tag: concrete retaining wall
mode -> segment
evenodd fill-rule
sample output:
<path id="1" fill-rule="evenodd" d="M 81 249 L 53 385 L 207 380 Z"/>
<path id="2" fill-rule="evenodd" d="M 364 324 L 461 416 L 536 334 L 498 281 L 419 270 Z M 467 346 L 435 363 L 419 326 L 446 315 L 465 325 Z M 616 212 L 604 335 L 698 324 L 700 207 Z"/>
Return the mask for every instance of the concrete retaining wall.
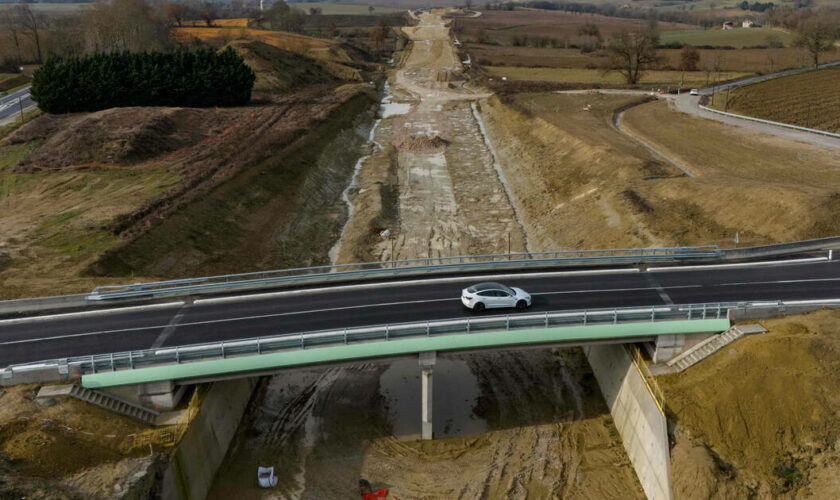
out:
<path id="1" fill-rule="evenodd" d="M 161 497 L 164 500 L 203 500 L 207 494 L 237 429 L 258 379 L 254 378 L 245 378 L 214 383 L 204 398 L 198 414 L 180 442 L 163 477 Z"/>
<path id="2" fill-rule="evenodd" d="M 672 500 L 670 474 L 670 455 L 666 420 L 659 409 L 645 382 L 623 345 L 590 345 L 583 348 L 589 361 L 643 489 L 649 500 Z"/>

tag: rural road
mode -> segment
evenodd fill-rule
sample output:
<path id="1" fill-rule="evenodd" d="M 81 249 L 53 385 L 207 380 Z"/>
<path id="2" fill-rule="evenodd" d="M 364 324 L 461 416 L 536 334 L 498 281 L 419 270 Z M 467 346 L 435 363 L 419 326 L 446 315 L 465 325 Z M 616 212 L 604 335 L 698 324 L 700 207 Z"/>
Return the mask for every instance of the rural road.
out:
<path id="1" fill-rule="evenodd" d="M 674 109 L 687 114 L 728 124 L 746 128 L 759 132 L 786 137 L 791 139 L 826 147 L 840 148 L 840 139 L 778 126 L 771 125 L 722 115 L 704 110 L 699 107 L 699 97 L 685 93 L 677 96 L 665 96 L 673 105 Z M 715 91 L 747 85 L 774 78 L 810 71 L 811 67 L 795 69 L 753 77 L 713 87 L 700 89 L 700 95 L 710 95 Z M 840 60 L 824 64 L 820 68 L 836 67 L 840 65 Z"/>
<path id="2" fill-rule="evenodd" d="M 181 302 L 118 309 L 101 313 L 67 314 L 50 317 L 0 321 L 0 366 L 57 358 L 163 347 L 348 327 L 479 316 L 463 308 L 459 299 L 462 288 L 489 277 L 462 277 L 449 281 L 419 280 L 381 284 L 361 290 L 336 288 L 291 291 L 202 299 L 188 305 Z M 640 272 L 634 269 L 619 269 L 607 274 L 572 275 L 559 269 L 530 273 L 503 273 L 493 276 L 493 280 L 525 289 L 534 297 L 532 312 L 576 309 L 707 303 L 722 301 L 758 301 L 831 299 L 840 297 L 840 260 L 815 263 L 780 264 L 744 267 L 685 269 Z M 498 312 L 516 314 L 515 310 Z"/>
<path id="3" fill-rule="evenodd" d="M 24 88 L 11 93 L 8 95 L 0 97 L 0 121 L 13 116 L 21 111 L 18 102 L 19 97 L 24 110 L 25 111 L 36 104 L 34 100 L 31 98 L 29 85 Z"/>

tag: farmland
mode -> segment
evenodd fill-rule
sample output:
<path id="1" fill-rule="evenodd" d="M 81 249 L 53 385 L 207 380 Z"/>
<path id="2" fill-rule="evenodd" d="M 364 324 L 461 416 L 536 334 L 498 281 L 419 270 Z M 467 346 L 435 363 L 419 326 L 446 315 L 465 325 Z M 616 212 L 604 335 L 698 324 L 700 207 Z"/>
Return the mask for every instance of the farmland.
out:
<path id="1" fill-rule="evenodd" d="M 728 105 L 726 105 L 726 95 L 722 93 L 716 96 L 715 107 L 724 108 L 731 112 L 833 132 L 840 132 L 840 68 L 831 68 L 774 79 L 734 89 L 729 94 Z"/>
<path id="2" fill-rule="evenodd" d="M 398 7 L 373 4 L 374 9 L 371 13 L 367 4 L 349 3 L 317 2 L 298 3 L 294 2 L 291 6 L 307 11 L 312 8 L 321 9 L 321 14 L 326 15 L 358 15 L 381 14 L 396 13 L 405 11 L 407 9 Z"/>
<path id="3" fill-rule="evenodd" d="M 586 54 L 577 49 L 569 48 L 523 47 L 482 44 L 467 44 L 467 49 L 473 59 L 484 65 L 491 66 L 505 66 L 590 69 L 602 67 L 606 62 L 606 58 L 596 54 Z M 746 49 L 724 50 L 699 49 L 700 59 L 697 67 L 701 70 L 719 67 L 723 71 L 768 73 L 785 69 L 809 65 L 808 55 L 804 50 L 789 48 L 776 49 Z M 663 58 L 662 69 L 677 69 L 680 63 L 680 49 L 660 49 L 659 53 Z M 826 53 L 822 56 L 825 61 L 840 59 L 840 51 Z"/>
<path id="4" fill-rule="evenodd" d="M 624 80 L 622 75 L 616 72 L 606 73 L 602 70 L 594 69 L 558 68 L 530 68 L 508 67 L 484 67 L 491 74 L 498 77 L 505 77 L 512 80 L 519 80 L 574 83 L 623 84 Z M 665 71 L 649 71 L 644 74 L 640 83 L 644 85 L 676 85 L 691 86 L 705 86 L 712 83 L 716 76 L 722 81 L 748 76 L 750 73 L 736 72 L 722 72 L 711 75 L 704 72 Z"/>
<path id="5" fill-rule="evenodd" d="M 769 40 L 773 39 L 782 43 L 786 46 L 790 46 L 793 40 L 793 35 L 774 28 L 738 28 L 730 30 L 715 29 L 705 30 L 683 30 L 667 31 L 663 28 L 660 40 L 661 44 L 679 43 L 697 46 L 713 46 L 742 48 L 746 47 L 770 45 Z"/>
<path id="6" fill-rule="evenodd" d="M 488 42 L 509 45 L 513 44 L 514 39 L 523 37 L 552 39 L 562 43 L 576 43 L 580 38 L 578 31 L 580 27 L 588 23 L 596 24 L 603 36 L 608 37 L 622 31 L 642 29 L 646 26 L 646 21 L 594 15 L 576 15 L 571 13 L 555 11 L 523 10 L 513 11 L 483 11 L 481 17 L 460 19 L 462 38 L 467 41 L 475 41 L 481 37 Z M 662 22 L 659 26 L 661 30 L 685 30 L 697 28 L 694 26 Z"/>

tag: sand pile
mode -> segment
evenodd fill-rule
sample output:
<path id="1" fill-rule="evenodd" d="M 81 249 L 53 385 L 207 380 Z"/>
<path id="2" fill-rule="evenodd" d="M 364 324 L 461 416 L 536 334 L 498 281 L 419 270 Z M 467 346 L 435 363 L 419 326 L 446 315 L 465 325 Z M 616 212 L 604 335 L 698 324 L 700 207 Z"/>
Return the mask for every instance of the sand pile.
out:
<path id="1" fill-rule="evenodd" d="M 439 152 L 446 148 L 450 142 L 436 135 L 432 136 L 424 135 L 415 135 L 413 136 L 402 136 L 393 142 L 394 146 L 400 150 L 417 153 L 428 153 Z"/>

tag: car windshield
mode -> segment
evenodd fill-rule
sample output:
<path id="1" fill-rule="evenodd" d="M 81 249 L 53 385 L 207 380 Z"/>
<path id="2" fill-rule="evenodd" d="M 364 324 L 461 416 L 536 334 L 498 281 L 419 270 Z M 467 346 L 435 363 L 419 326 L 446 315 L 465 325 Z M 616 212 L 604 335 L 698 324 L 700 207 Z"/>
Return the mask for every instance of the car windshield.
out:
<path id="1" fill-rule="evenodd" d="M 484 283 L 480 283 L 469 287 L 465 290 L 469 293 L 477 293 L 486 290 L 502 290 L 511 295 L 515 295 L 514 291 L 508 287 L 498 283 L 492 282 L 488 282 Z"/>

